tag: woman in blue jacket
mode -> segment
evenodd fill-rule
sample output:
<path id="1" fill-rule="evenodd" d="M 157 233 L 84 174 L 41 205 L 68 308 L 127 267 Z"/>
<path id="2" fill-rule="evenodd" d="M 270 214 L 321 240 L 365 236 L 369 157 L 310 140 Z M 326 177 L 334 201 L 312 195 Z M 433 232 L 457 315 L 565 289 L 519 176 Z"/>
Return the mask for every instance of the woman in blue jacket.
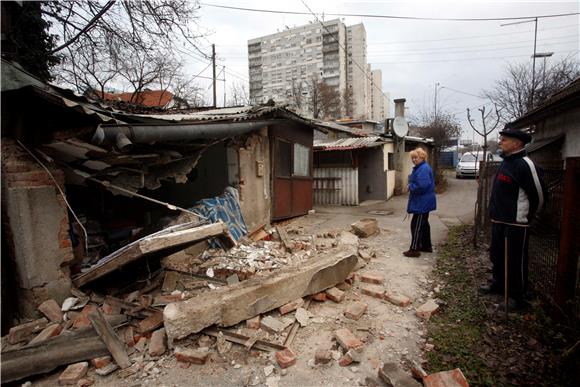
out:
<path id="1" fill-rule="evenodd" d="M 408 181 L 409 197 L 407 212 L 413 214 L 411 224 L 411 232 L 412 238 L 409 250 L 402 253 L 408 257 L 419 257 L 421 252 L 432 252 L 432 247 L 430 233 L 430 226 L 428 221 L 429 213 L 436 209 L 435 183 L 433 173 L 431 168 L 427 162 L 427 153 L 421 148 L 417 148 L 410 152 L 412 162 L 415 165 Z"/>

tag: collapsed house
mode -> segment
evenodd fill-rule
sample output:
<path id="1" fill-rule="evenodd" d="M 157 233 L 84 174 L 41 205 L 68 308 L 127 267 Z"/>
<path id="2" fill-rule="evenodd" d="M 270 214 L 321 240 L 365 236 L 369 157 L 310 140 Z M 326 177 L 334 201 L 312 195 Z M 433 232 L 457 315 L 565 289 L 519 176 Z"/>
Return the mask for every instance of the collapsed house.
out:
<path id="1" fill-rule="evenodd" d="M 60 304 L 70 293 L 71 285 L 82 286 L 90 281 L 80 280 L 92 266 L 130 243 L 171 226 L 189 222 L 208 223 L 212 205 L 203 206 L 202 199 L 221 197 L 239 205 L 237 209 L 223 203 L 224 216 L 243 218 L 242 230 L 237 238 L 260 231 L 272 221 L 306 214 L 312 207 L 312 141 L 314 124 L 283 107 L 269 106 L 232 108 L 181 114 L 134 114 L 113 109 L 54 86 L 45 84 L 11 63 L 2 61 L 2 140 L 3 280 L 12 297 L 2 297 L 3 316 L 34 317 L 38 305 L 46 299 L 56 299 Z M 195 211 L 190 209 L 196 204 L 201 206 Z M 142 263 L 134 270 L 144 270 Z M 230 230 L 235 221 L 227 222 Z"/>

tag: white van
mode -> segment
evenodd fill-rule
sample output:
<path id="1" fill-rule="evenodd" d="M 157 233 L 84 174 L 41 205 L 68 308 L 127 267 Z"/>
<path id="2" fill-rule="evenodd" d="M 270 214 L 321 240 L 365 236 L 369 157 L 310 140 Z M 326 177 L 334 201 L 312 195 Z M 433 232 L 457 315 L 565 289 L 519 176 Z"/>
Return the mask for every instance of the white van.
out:
<path id="1" fill-rule="evenodd" d="M 462 155 L 458 164 L 456 168 L 456 178 L 471 177 L 477 178 L 479 174 L 479 164 L 483 157 L 483 151 L 476 152 L 467 152 Z M 489 152 L 487 152 L 487 161 L 494 161 L 493 155 Z"/>

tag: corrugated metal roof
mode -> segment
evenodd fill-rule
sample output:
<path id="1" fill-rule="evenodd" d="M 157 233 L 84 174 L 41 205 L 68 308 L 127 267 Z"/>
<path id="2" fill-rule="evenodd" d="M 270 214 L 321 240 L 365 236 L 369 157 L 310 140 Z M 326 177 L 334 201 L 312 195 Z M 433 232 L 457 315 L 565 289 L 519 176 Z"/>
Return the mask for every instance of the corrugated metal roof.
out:
<path id="1" fill-rule="evenodd" d="M 189 113 L 169 114 L 139 114 L 137 116 L 167 121 L 177 122 L 182 121 L 215 121 L 224 120 L 233 122 L 249 120 L 262 117 L 275 111 L 279 111 L 283 109 L 282 107 L 272 106 L 244 106 L 242 107 L 222 108 Z"/>
<path id="2" fill-rule="evenodd" d="M 347 138 L 336 140 L 331 142 L 327 142 L 319 140 L 314 140 L 314 146 L 315 150 L 323 151 L 340 150 L 347 150 L 368 148 L 372 147 L 379 146 L 388 142 L 380 137 L 376 136 L 370 136 L 372 137 L 351 138 Z"/>

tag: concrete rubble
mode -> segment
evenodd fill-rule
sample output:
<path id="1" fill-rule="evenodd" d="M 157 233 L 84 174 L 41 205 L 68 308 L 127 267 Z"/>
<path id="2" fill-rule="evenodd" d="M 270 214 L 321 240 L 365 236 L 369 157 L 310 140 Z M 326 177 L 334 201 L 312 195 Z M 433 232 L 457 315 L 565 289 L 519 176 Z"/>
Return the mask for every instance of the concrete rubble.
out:
<path id="1" fill-rule="evenodd" d="M 296 331 L 317 324 L 327 324 L 335 319 L 307 311 L 311 302 L 323 303 L 330 299 L 337 310 L 336 321 L 348 322 L 333 331 L 332 342 L 317 349 L 313 359 L 306 359 L 311 367 L 347 367 L 354 373 L 359 372 L 359 363 L 370 361 L 382 381 L 393 380 L 398 370 L 379 367 L 380 360 L 368 358 L 365 349 L 367 338 L 360 339 L 361 330 L 382 339 L 383 333 L 357 324 L 375 313 L 368 297 L 390 302 L 392 308 L 405 308 L 414 303 L 411 299 L 390 290 L 383 272 L 357 270 L 377 256 L 370 246 L 360 244 L 358 236 L 346 230 L 306 236 L 300 229 L 278 227 L 258 234 L 266 240 L 241 239 L 236 247 L 228 249 L 186 247 L 192 253 L 186 263 L 180 255 L 178 265 L 175 259 L 163 261 L 161 270 L 151 275 L 140 287 L 129 287 L 109 295 L 75 289 L 73 294 L 60 305 L 54 300 L 48 300 L 38 306 L 39 315 L 46 316 L 14 327 L 3 341 L 2 380 L 13 381 L 62 366 L 70 365 L 58 378 L 62 385 L 87 385 L 113 374 L 118 378 L 142 383 L 159 381 L 167 372 L 165 364 L 170 358 L 181 368 L 200 366 L 214 362 L 216 358 L 227 359 L 235 346 L 271 354 L 271 364 L 263 368 L 263 375 L 249 374 L 247 385 L 277 385 L 281 377 L 301 359 L 301 354 L 291 348 Z M 86 352 L 75 352 L 75 362 L 68 357 L 54 359 L 38 369 L 31 367 L 22 372 L 5 371 L 4 357 L 18 359 L 19 351 L 40 351 L 66 341 L 69 336 L 80 342 L 91 341 Z M 377 233 L 376 221 L 366 219 L 351 226 L 359 236 L 367 238 Z M 121 354 L 130 358 L 128 366 L 119 367 L 108 340 L 118 340 L 121 344 Z M 113 336 L 102 335 L 103 330 L 94 328 L 94 314 L 102 315 Z M 416 310 L 424 319 L 433 312 L 433 305 L 428 303 Z M 231 369 L 239 369 L 245 366 L 232 359 Z"/>

